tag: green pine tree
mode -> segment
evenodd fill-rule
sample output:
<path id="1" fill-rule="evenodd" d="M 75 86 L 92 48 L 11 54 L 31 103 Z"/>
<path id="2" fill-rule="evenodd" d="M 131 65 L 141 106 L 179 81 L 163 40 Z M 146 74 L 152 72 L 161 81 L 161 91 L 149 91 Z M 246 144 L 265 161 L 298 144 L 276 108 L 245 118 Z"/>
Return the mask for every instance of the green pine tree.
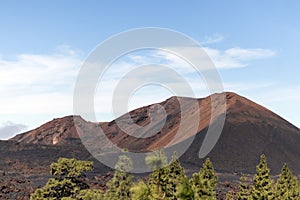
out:
<path id="1" fill-rule="evenodd" d="M 282 168 L 280 176 L 277 181 L 275 189 L 275 195 L 276 199 L 289 200 L 296 200 L 300 199 L 299 188 L 299 182 L 296 177 L 294 177 L 291 171 L 288 167 L 287 164 L 284 164 L 283 168 Z"/>
<path id="2" fill-rule="evenodd" d="M 195 192 L 196 192 L 196 196 L 200 198 L 200 199 L 215 200 L 216 198 L 216 188 L 218 181 L 217 177 L 214 170 L 213 166 L 209 158 L 204 162 L 204 163 L 199 173 L 194 173 L 191 181 Z"/>
<path id="3" fill-rule="evenodd" d="M 98 189 L 85 189 L 87 190 L 82 190 L 76 195 L 76 199 L 79 200 L 103 200 L 103 191 Z"/>
<path id="4" fill-rule="evenodd" d="M 165 175 L 167 176 L 165 180 L 166 182 L 165 194 L 165 199 L 172 200 L 176 200 L 176 188 L 183 180 L 186 176 L 183 168 L 180 163 L 180 162 L 176 156 L 176 154 L 174 154 L 171 163 L 165 168 L 168 168 L 164 171 L 168 174 Z"/>
<path id="5" fill-rule="evenodd" d="M 112 179 L 111 180 L 107 182 L 107 189 L 104 195 L 104 199 L 111 200 L 130 200 L 130 189 L 132 185 L 132 175 L 127 173 L 132 167 L 132 162 L 130 158 L 125 155 L 120 155 L 117 163 L 115 167 L 116 170 Z"/>
<path id="6" fill-rule="evenodd" d="M 168 164 L 167 159 L 167 158 L 164 153 L 163 150 L 158 150 L 160 151 L 155 151 L 154 153 L 150 154 L 147 156 L 146 155 L 145 161 L 146 163 L 149 167 L 149 169 L 154 171 L 164 167 Z"/>
<path id="7" fill-rule="evenodd" d="M 93 162 L 77 160 L 73 158 L 71 159 L 65 158 L 61 158 L 56 162 L 51 164 L 50 169 L 50 174 L 56 177 L 54 178 L 50 178 L 44 187 L 36 190 L 30 197 L 31 200 L 50 199 L 61 199 L 65 197 L 74 197 L 79 191 L 84 189 L 88 189 L 88 185 L 83 180 L 85 170 L 86 171 L 91 171 L 93 168 Z"/>
<path id="8" fill-rule="evenodd" d="M 145 158 L 146 164 L 148 164 L 150 169 L 154 170 L 150 175 L 148 180 L 148 184 L 151 192 L 151 197 L 156 200 L 165 199 L 166 195 L 167 181 L 168 168 L 167 167 L 168 161 L 167 163 L 167 158 L 162 150 L 160 150 L 151 154 Z"/>
<path id="9" fill-rule="evenodd" d="M 289 192 L 290 199 L 293 200 L 300 199 L 300 184 L 296 176 L 293 176 L 291 183 L 291 190 Z"/>
<path id="10" fill-rule="evenodd" d="M 274 199 L 273 182 L 273 181 L 270 177 L 270 170 L 267 166 L 267 163 L 265 155 L 261 155 L 260 163 L 257 165 L 256 169 L 256 173 L 254 177 L 254 185 L 252 186 L 251 195 L 252 199 L 255 200 L 267 200 Z"/>
<path id="11" fill-rule="evenodd" d="M 227 192 L 226 196 L 226 200 L 233 200 L 234 199 L 234 195 L 233 190 L 232 192 L 231 190 Z"/>
<path id="12" fill-rule="evenodd" d="M 163 151 L 158 151 L 153 154 L 146 157 L 146 163 L 149 165 L 150 169 L 155 170 L 150 174 L 148 182 L 151 192 L 151 196 L 155 199 L 176 200 L 176 188 L 178 184 L 182 182 L 186 175 L 185 176 L 184 170 L 174 152 L 173 156 L 170 164 L 168 165 L 167 159 Z"/>
<path id="13" fill-rule="evenodd" d="M 248 184 L 245 176 L 243 174 L 240 180 L 239 191 L 237 194 L 237 199 L 240 200 L 250 200 L 251 198 L 251 192 L 249 184 Z"/>
<path id="14" fill-rule="evenodd" d="M 144 181 L 140 180 L 139 182 L 134 184 L 131 188 L 130 190 L 131 192 L 131 196 L 132 200 L 151 200 L 151 192 L 149 187 Z"/>
<path id="15" fill-rule="evenodd" d="M 200 199 L 196 197 L 195 192 L 191 184 L 190 180 L 186 177 L 184 177 L 181 183 L 177 185 L 176 190 L 176 196 L 178 200 L 197 200 Z"/>

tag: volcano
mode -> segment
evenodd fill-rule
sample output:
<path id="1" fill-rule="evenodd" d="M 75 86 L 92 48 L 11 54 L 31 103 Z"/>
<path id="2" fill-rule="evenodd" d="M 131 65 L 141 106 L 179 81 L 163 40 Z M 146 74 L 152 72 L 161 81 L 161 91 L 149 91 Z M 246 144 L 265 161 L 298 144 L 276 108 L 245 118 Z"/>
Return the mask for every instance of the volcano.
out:
<path id="1" fill-rule="evenodd" d="M 196 99 L 181 97 L 172 97 L 162 102 L 133 110 L 128 115 L 124 115 L 113 121 L 96 123 L 86 121 L 79 116 L 69 116 L 52 120 L 36 129 L 16 136 L 8 141 L 21 145 L 43 145 L 47 147 L 63 148 L 66 146 L 78 146 L 82 145 L 79 135 L 83 135 L 87 132 L 92 135 L 97 135 L 101 128 L 113 145 L 136 152 L 146 152 L 156 150 L 166 146 L 173 146 L 185 141 L 194 136 L 194 140 L 185 153 L 180 159 L 183 165 L 190 170 L 199 169 L 203 161 L 199 156 L 199 150 L 207 133 L 208 127 L 217 121 L 220 116 L 226 115 L 223 129 L 220 137 L 215 146 L 207 156 L 211 158 L 217 171 L 224 172 L 234 172 L 253 173 L 256 165 L 261 154 L 267 155 L 269 166 L 274 174 L 279 173 L 283 163 L 288 163 L 290 168 L 296 173 L 300 174 L 300 130 L 296 127 L 276 114 L 264 107 L 259 105 L 248 99 L 231 92 L 214 94 L 205 98 Z M 145 134 L 149 131 L 156 130 L 161 121 L 164 121 L 162 128 L 158 130 L 152 136 L 144 138 L 138 138 L 131 135 L 133 124 L 148 128 L 140 134 Z M 180 137 L 176 136 L 182 120 L 192 124 L 195 119 L 199 120 L 197 128 L 193 130 L 188 128 L 194 125 L 188 126 Z M 151 113 L 157 107 L 163 107 L 166 113 L 166 118 L 151 119 Z M 132 123 L 127 123 L 124 127 L 120 128 L 117 122 L 121 123 L 129 117 L 132 119 Z M 98 144 L 103 148 L 110 148 L 109 144 L 104 140 L 100 140 Z M 199 106 L 200 112 L 195 112 L 195 106 Z M 221 101 L 223 96 L 225 101 Z M 151 120 L 156 122 L 151 124 Z M 212 100 L 215 101 L 212 105 Z M 90 140 L 93 142 L 94 138 Z"/>
<path id="2" fill-rule="evenodd" d="M 44 185 L 49 176 L 49 165 L 61 157 L 74 157 L 78 159 L 94 161 L 94 170 L 88 175 L 92 177 L 101 176 L 105 179 L 96 179 L 96 183 L 105 185 L 105 181 L 102 184 L 100 180 L 105 180 L 111 176 L 111 169 L 100 162 L 86 149 L 86 145 L 95 145 L 95 141 L 108 153 L 113 153 L 113 145 L 135 152 L 149 152 L 165 147 L 172 148 L 190 140 L 189 148 L 179 158 L 188 175 L 198 170 L 207 156 L 211 159 L 217 172 L 221 174 L 231 174 L 242 173 L 251 174 L 255 173 L 255 167 L 259 161 L 259 156 L 264 153 L 268 160 L 268 164 L 273 175 L 279 174 L 283 163 L 287 163 L 289 167 L 295 174 L 300 175 L 300 129 L 266 108 L 248 99 L 231 92 L 214 94 L 205 98 L 196 99 L 183 97 L 172 97 L 162 102 L 138 108 L 110 122 L 89 122 L 79 116 L 68 116 L 54 119 L 33 130 L 18 135 L 6 141 L 0 141 L 0 182 L 5 185 L 0 187 L 0 197 L 10 199 L 15 195 L 28 197 L 33 188 Z M 219 123 L 221 118 L 223 127 L 221 133 L 214 147 L 206 157 L 199 159 L 199 151 L 207 136 L 214 132 L 208 132 L 209 128 Z M 135 124 L 144 128 L 137 132 L 139 136 L 148 136 L 143 138 L 134 136 L 138 129 L 134 128 Z M 183 133 L 177 134 L 183 121 L 185 125 Z M 162 109 L 165 115 L 159 115 L 152 116 L 153 112 L 160 113 Z M 105 135 L 98 137 L 101 130 Z M 83 144 L 82 138 L 88 138 Z M 201 108 L 196 113 L 196 107 Z M 6 186 L 13 182 L 10 187 Z"/>

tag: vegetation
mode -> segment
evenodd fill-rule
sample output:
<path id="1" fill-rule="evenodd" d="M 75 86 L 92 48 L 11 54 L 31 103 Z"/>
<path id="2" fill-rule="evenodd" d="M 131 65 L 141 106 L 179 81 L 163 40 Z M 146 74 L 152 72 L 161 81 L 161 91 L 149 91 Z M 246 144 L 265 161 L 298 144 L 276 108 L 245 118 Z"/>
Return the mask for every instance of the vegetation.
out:
<path id="1" fill-rule="evenodd" d="M 144 181 L 140 180 L 139 182 L 134 184 L 131 188 L 130 190 L 131 192 L 131 196 L 132 200 L 151 200 L 151 191 L 149 187 Z"/>
<path id="2" fill-rule="evenodd" d="M 279 198 L 283 200 L 300 199 L 300 196 L 299 183 L 296 177 L 294 176 L 293 175 L 291 171 L 285 163 L 281 171 L 281 174 L 278 180 L 277 181 L 275 189 L 275 198 L 279 199 Z"/>
<path id="3" fill-rule="evenodd" d="M 82 190 L 88 189 L 88 185 L 84 182 L 83 177 L 85 177 L 84 172 L 93 170 L 93 163 L 88 161 L 82 161 L 74 159 L 61 158 L 56 162 L 51 164 L 50 169 L 50 174 L 56 178 L 50 178 L 44 187 L 36 190 L 31 196 L 31 200 L 49 199 L 53 200 L 57 199 L 61 199 L 65 197 L 69 197 L 73 196 L 78 193 Z"/>
<path id="4" fill-rule="evenodd" d="M 126 171 L 129 171 L 132 167 L 132 161 L 127 156 L 123 155 L 121 155 L 118 162 L 115 167 L 116 170 L 113 177 L 107 184 L 107 188 L 106 192 L 104 196 L 104 199 L 111 200 L 131 200 L 130 189 L 132 185 L 132 175 L 127 173 Z"/>
<path id="5" fill-rule="evenodd" d="M 253 180 L 254 183 L 252 187 L 251 194 L 253 200 L 265 200 L 274 199 L 273 180 L 271 180 L 269 173 L 270 173 L 270 169 L 267 167 L 267 163 L 265 155 L 261 155 L 260 163 L 257 165 L 256 169 L 256 173 Z"/>
<path id="6" fill-rule="evenodd" d="M 170 164 L 168 165 L 167 159 L 161 150 L 147 157 L 146 156 L 146 161 L 150 166 L 151 169 L 155 169 L 153 173 L 149 175 L 148 184 L 150 189 L 151 199 L 161 199 L 172 200 L 176 199 L 176 188 L 182 181 L 185 177 L 184 169 L 181 167 L 180 163 L 175 154 L 174 154 Z"/>
<path id="7" fill-rule="evenodd" d="M 248 184 L 245 176 L 243 175 L 240 179 L 239 192 L 237 194 L 237 199 L 240 200 L 250 200 L 251 198 L 251 192 L 249 184 Z"/>
<path id="8" fill-rule="evenodd" d="M 231 191 L 228 191 L 227 195 L 226 193 L 226 200 L 230 200 L 234 199 L 234 196 L 233 191 L 229 190 Z"/>
<path id="9" fill-rule="evenodd" d="M 204 200 L 205 199 L 213 200 L 216 199 L 216 191 L 215 189 L 217 185 L 217 177 L 214 170 L 213 166 L 209 158 L 204 162 L 204 163 L 202 167 L 198 173 L 193 174 L 193 178 L 191 179 L 192 187 L 193 187 L 195 192 L 196 192 L 196 197 Z"/>
<path id="10" fill-rule="evenodd" d="M 46 199 L 53 200 L 59 199 L 68 200 L 213 200 L 217 199 L 216 192 L 218 181 L 213 165 L 209 158 L 204 162 L 202 168 L 190 178 L 186 176 L 183 168 L 175 154 L 169 164 L 166 157 L 162 151 L 158 151 L 146 157 L 145 161 L 153 171 L 149 176 L 148 179 L 144 179 L 133 181 L 133 176 L 127 172 L 132 168 L 132 162 L 130 158 L 125 155 L 121 155 L 115 167 L 116 170 L 112 179 L 107 182 L 105 191 L 98 189 L 91 189 L 84 180 L 84 173 L 93 169 L 93 163 L 88 161 L 82 161 L 74 159 L 61 158 L 50 166 L 50 173 L 55 178 L 50 178 L 45 186 L 36 190 L 31 196 L 32 200 Z M 267 200 L 271 199 L 294 200 L 300 199 L 300 185 L 297 177 L 293 175 L 287 164 L 283 165 L 280 176 L 276 181 L 271 179 L 270 174 L 270 170 L 267 165 L 267 161 L 265 155 L 261 155 L 260 161 L 256 168 L 256 173 L 252 179 L 243 175 L 240 180 L 240 184 L 237 191 L 228 191 L 225 198 L 227 200 Z"/>
<path id="11" fill-rule="evenodd" d="M 177 189 L 176 196 L 178 200 L 195 200 L 199 198 L 195 196 L 197 195 L 196 194 L 194 188 L 193 188 L 190 180 L 186 177 L 182 180 L 181 184 L 178 185 L 176 189 Z"/>

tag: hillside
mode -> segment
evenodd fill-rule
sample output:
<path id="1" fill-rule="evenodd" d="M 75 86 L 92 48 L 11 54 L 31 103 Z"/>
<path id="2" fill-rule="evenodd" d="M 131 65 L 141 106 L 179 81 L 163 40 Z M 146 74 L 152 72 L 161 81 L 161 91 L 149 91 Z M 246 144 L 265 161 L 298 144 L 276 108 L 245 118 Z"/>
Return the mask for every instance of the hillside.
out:
<path id="1" fill-rule="evenodd" d="M 166 122 L 162 129 L 152 137 L 144 138 L 136 138 L 125 133 L 117 126 L 116 121 L 96 123 L 88 122 L 78 116 L 70 116 L 52 120 L 36 129 L 16 136 L 9 141 L 16 141 L 19 145 L 28 144 L 35 144 L 55 146 L 57 148 L 72 144 L 80 144 L 80 139 L 78 135 L 87 132 L 96 134 L 101 127 L 104 131 L 107 137 L 115 144 L 122 148 L 126 148 L 132 151 L 139 152 L 151 151 L 162 147 L 168 144 L 170 147 L 185 141 L 195 135 L 195 139 L 184 156 L 180 158 L 184 165 L 191 169 L 198 169 L 202 162 L 198 157 L 198 153 L 210 122 L 214 123 L 219 116 L 226 113 L 226 118 L 223 131 L 217 144 L 213 150 L 208 156 L 213 160 L 216 170 L 223 172 L 245 172 L 250 173 L 254 172 L 260 154 L 265 153 L 273 173 L 279 173 L 282 163 L 287 162 L 295 172 L 300 174 L 300 145 L 300 130 L 279 116 L 267 109 L 249 100 L 234 93 L 226 93 L 226 109 L 225 111 L 221 101 L 221 94 L 214 94 L 214 100 L 217 101 L 213 116 L 211 116 L 211 98 L 209 97 L 198 99 L 196 101 L 200 106 L 200 121 L 197 131 L 192 132 L 187 129 L 184 135 L 182 135 L 170 144 L 169 143 L 176 135 L 181 118 L 189 122 L 196 118 L 194 110 L 195 102 L 192 98 L 176 97 L 172 97 L 159 104 L 165 108 L 167 115 Z M 129 113 L 134 122 L 141 126 L 145 126 L 150 123 L 149 113 L 157 104 L 154 104 L 134 110 Z M 97 145 L 102 145 L 102 147 L 110 148 L 108 144 L 104 142 L 106 140 L 98 140 Z M 152 123 L 154 127 L 149 127 L 150 132 L 160 121 L 159 118 L 156 123 Z M 125 127 L 128 133 L 131 131 L 131 125 L 129 124 Z M 79 124 L 78 133 L 74 123 L 74 119 Z M 121 121 L 127 116 L 122 116 L 117 120 Z M 179 101 L 183 102 L 180 110 Z M 95 142 L 94 138 L 90 138 L 91 142 Z"/>
<path id="2" fill-rule="evenodd" d="M 282 164 L 286 162 L 295 174 L 300 175 L 300 130 L 273 112 L 249 100 L 234 93 L 224 93 L 222 94 L 213 94 L 213 98 L 210 97 L 195 99 L 180 97 L 172 97 L 158 104 L 154 104 L 133 110 L 129 113 L 133 123 L 127 123 L 128 116 L 124 115 L 114 121 L 95 123 L 86 121 L 79 116 L 70 116 L 54 119 L 33 130 L 18 135 L 7 141 L 0 141 L 0 179 L 3 186 L 0 185 L 0 193 L 2 199 L 8 199 L 23 196 L 25 200 L 34 188 L 44 185 L 49 176 L 49 165 L 60 157 L 74 157 L 78 159 L 91 160 L 95 162 L 95 169 L 87 176 L 96 184 L 105 185 L 105 181 L 111 176 L 111 170 L 98 161 L 90 154 L 82 143 L 79 135 L 86 138 L 86 144 L 100 145 L 110 153 L 114 154 L 110 144 L 101 138 L 96 137 L 101 128 L 109 140 L 115 145 L 136 152 L 145 152 L 155 150 L 167 145 L 169 148 L 173 148 L 194 138 L 192 143 L 180 159 L 188 174 L 198 171 L 205 159 L 199 159 L 198 154 L 209 125 L 213 127 L 220 117 L 226 115 L 224 126 L 219 140 L 209 155 L 221 180 L 235 179 L 234 174 L 245 173 L 251 174 L 255 172 L 255 167 L 259 160 L 259 156 L 263 153 L 267 156 L 272 175 L 279 174 Z M 123 130 L 131 134 L 137 130 L 133 128 L 134 123 L 147 128 L 137 134 L 144 135 L 152 132 L 153 136 L 145 138 L 137 138 L 127 134 Z M 163 106 L 168 117 L 164 118 L 151 116 L 152 111 Z M 183 134 L 176 134 L 182 122 L 188 123 Z M 199 125 L 195 129 L 189 127 L 189 123 L 193 124 L 195 119 L 199 119 Z M 117 121 L 126 124 L 122 129 L 117 125 Z M 195 107 L 200 105 L 200 113 L 195 112 Z M 166 120 L 161 130 L 155 131 Z M 226 101 L 221 100 L 225 95 Z M 212 98 L 215 104 L 211 105 Z M 116 160 L 116 155 L 111 157 Z"/>

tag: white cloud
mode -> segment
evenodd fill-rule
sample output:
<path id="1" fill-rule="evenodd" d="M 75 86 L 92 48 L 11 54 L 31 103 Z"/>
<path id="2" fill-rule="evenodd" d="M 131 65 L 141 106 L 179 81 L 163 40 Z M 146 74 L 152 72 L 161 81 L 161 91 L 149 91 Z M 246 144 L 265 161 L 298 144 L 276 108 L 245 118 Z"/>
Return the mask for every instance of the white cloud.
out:
<path id="1" fill-rule="evenodd" d="M 70 48 L 61 45 L 58 50 L 53 53 L 48 55 L 30 54 L 23 54 L 19 55 L 13 60 L 6 60 L 2 57 L 0 60 L 0 107 L 1 113 L 24 113 L 29 112 L 33 113 L 56 112 L 63 112 L 72 110 L 72 102 L 70 102 L 72 96 L 73 86 L 81 63 L 80 54 Z"/>
<path id="2" fill-rule="evenodd" d="M 59 46 L 52 54 L 25 54 L 17 55 L 12 61 L 0 55 L 0 104 L 1 116 L 0 123 L 8 120 L 15 121 L 12 116 L 16 116 L 24 114 L 32 116 L 24 121 L 29 127 L 38 126 L 36 118 L 37 115 L 62 116 L 72 114 L 74 84 L 82 61 L 82 53 L 67 46 Z M 190 66 L 186 61 L 175 55 L 164 51 L 152 51 L 151 53 L 130 55 L 125 59 L 114 63 L 106 72 L 95 96 L 95 110 L 102 118 L 97 119 L 103 121 L 112 119 L 111 99 L 116 85 L 121 78 L 127 73 L 141 65 L 152 64 L 160 64 L 168 66 L 184 77 L 195 91 L 196 96 L 203 96 L 208 93 L 205 83 L 199 74 L 195 74 L 195 69 Z M 274 51 L 266 49 L 252 49 L 234 48 L 222 50 L 205 47 L 204 51 L 212 58 L 218 69 L 240 67 L 244 67 L 253 60 L 267 58 L 275 55 Z M 171 93 L 163 90 L 150 91 L 151 93 L 141 90 L 136 93 L 134 98 L 129 103 L 130 109 L 138 107 L 143 103 L 156 102 L 163 100 Z M 167 80 L 169 84 L 179 89 L 184 88 L 173 78 L 158 68 L 151 70 L 151 75 L 159 74 L 159 78 L 163 80 Z M 204 59 L 195 52 L 193 47 L 185 47 L 180 49 L 204 65 L 208 61 Z M 143 79 L 145 80 L 150 77 L 149 70 L 134 77 L 127 77 L 133 82 Z M 223 36 L 215 36 L 211 38 L 206 38 L 206 44 L 218 42 L 222 40 Z M 245 86 L 235 86 L 241 88 Z M 5 118 L 10 115 L 10 119 Z"/>
<path id="3" fill-rule="evenodd" d="M 31 85 L 31 86 L 44 84 L 43 85 L 48 84 L 49 87 L 52 87 L 66 83 L 69 84 L 70 79 L 73 79 L 76 75 L 78 71 L 80 60 L 77 55 L 71 54 L 68 52 L 59 52 L 54 54 L 46 55 L 22 54 L 17 56 L 15 60 L 12 61 L 8 60 L 0 59 L 0 81 L 1 87 L 6 86 L 10 86 Z"/>
<path id="4" fill-rule="evenodd" d="M 222 40 L 223 42 L 224 37 L 220 34 L 215 34 L 211 36 L 207 36 L 203 38 L 205 39 L 199 43 L 202 45 L 207 45 L 221 42 Z"/>
<path id="5" fill-rule="evenodd" d="M 251 61 L 255 60 L 268 58 L 272 57 L 276 55 L 276 52 L 272 50 L 268 49 L 257 48 L 253 49 L 245 49 L 238 47 L 228 49 L 223 51 L 221 50 L 205 47 L 204 49 L 211 58 L 215 64 L 218 69 L 226 68 L 224 69 L 233 68 L 243 67 L 247 66 Z"/>
<path id="6" fill-rule="evenodd" d="M 245 60 L 245 61 L 257 59 L 261 59 L 271 57 L 275 55 L 275 52 L 271 50 L 267 49 L 256 48 L 254 49 L 243 49 L 239 47 L 235 47 L 237 48 L 231 48 L 226 50 L 225 53 L 226 55 L 239 60 Z"/>
<path id="7" fill-rule="evenodd" d="M 7 121 L 3 123 L 2 124 L 0 127 L 0 138 L 7 139 L 13 136 L 18 133 L 19 133 L 27 128 L 27 126 L 22 124 L 15 123 L 8 121 Z"/>
<path id="8" fill-rule="evenodd" d="M 132 88 L 135 83 L 141 80 L 151 80 L 151 77 L 155 77 L 159 82 L 157 83 L 168 83 L 168 85 L 178 89 L 176 94 L 172 95 L 181 95 L 185 94 L 185 90 L 182 84 L 174 77 L 163 68 L 159 67 L 159 65 L 167 66 L 171 69 L 176 71 L 179 75 L 185 79 L 194 91 L 195 96 L 201 97 L 209 94 L 209 88 L 207 88 L 206 83 L 193 67 L 186 61 L 177 55 L 161 50 L 149 50 L 141 53 L 130 54 L 121 59 L 110 66 L 105 73 L 95 96 L 95 108 L 98 113 L 104 112 L 109 114 L 112 110 L 112 101 L 114 90 L 119 82 L 124 76 L 140 66 L 152 64 L 156 65 L 151 70 L 141 71 L 133 76 L 128 76 L 125 78 L 130 80 L 125 84 L 121 85 L 126 88 L 130 88 L 133 92 L 136 88 Z M 226 68 L 225 69 L 245 66 L 253 60 L 265 58 L 276 55 L 274 51 L 266 49 L 251 49 L 233 48 L 223 51 L 206 47 L 204 49 L 217 65 L 218 69 Z M 150 94 L 144 91 L 134 94 L 134 97 L 131 97 L 130 108 L 131 109 L 141 106 L 141 102 L 145 102 L 144 105 L 150 102 L 158 102 L 164 100 L 167 93 L 170 97 L 170 92 L 167 91 L 163 92 L 157 89 Z M 233 83 L 224 83 L 225 90 L 235 91 L 244 90 L 252 90 L 262 86 L 266 87 L 270 83 Z M 199 56 L 193 47 L 181 47 L 180 51 L 188 55 L 192 58 L 203 64 L 205 70 L 205 66 L 207 59 L 203 54 Z M 220 91 L 220 84 L 214 83 L 210 86 L 213 91 Z M 122 99 L 130 101 L 130 98 L 126 99 L 122 95 Z M 174 52 L 179 49 L 173 48 Z"/>
<path id="9" fill-rule="evenodd" d="M 167 64 L 178 70 L 184 71 L 192 69 L 188 61 L 196 61 L 200 68 L 205 70 L 210 66 L 209 62 L 212 61 L 217 69 L 225 69 L 245 67 L 255 60 L 264 59 L 272 57 L 276 55 L 275 51 L 270 49 L 254 48 L 250 49 L 237 47 L 224 50 L 220 50 L 215 48 L 206 47 L 202 47 L 204 52 L 199 51 L 198 47 L 172 47 L 171 50 L 175 53 L 163 51 L 156 51 L 150 55 L 151 59 L 149 59 L 149 55 L 145 56 L 135 56 L 131 57 L 133 62 L 140 64 L 144 64 L 150 61 L 159 63 L 163 64 Z M 178 56 L 176 52 L 180 52 L 184 55 L 188 55 L 190 57 L 184 59 Z"/>

